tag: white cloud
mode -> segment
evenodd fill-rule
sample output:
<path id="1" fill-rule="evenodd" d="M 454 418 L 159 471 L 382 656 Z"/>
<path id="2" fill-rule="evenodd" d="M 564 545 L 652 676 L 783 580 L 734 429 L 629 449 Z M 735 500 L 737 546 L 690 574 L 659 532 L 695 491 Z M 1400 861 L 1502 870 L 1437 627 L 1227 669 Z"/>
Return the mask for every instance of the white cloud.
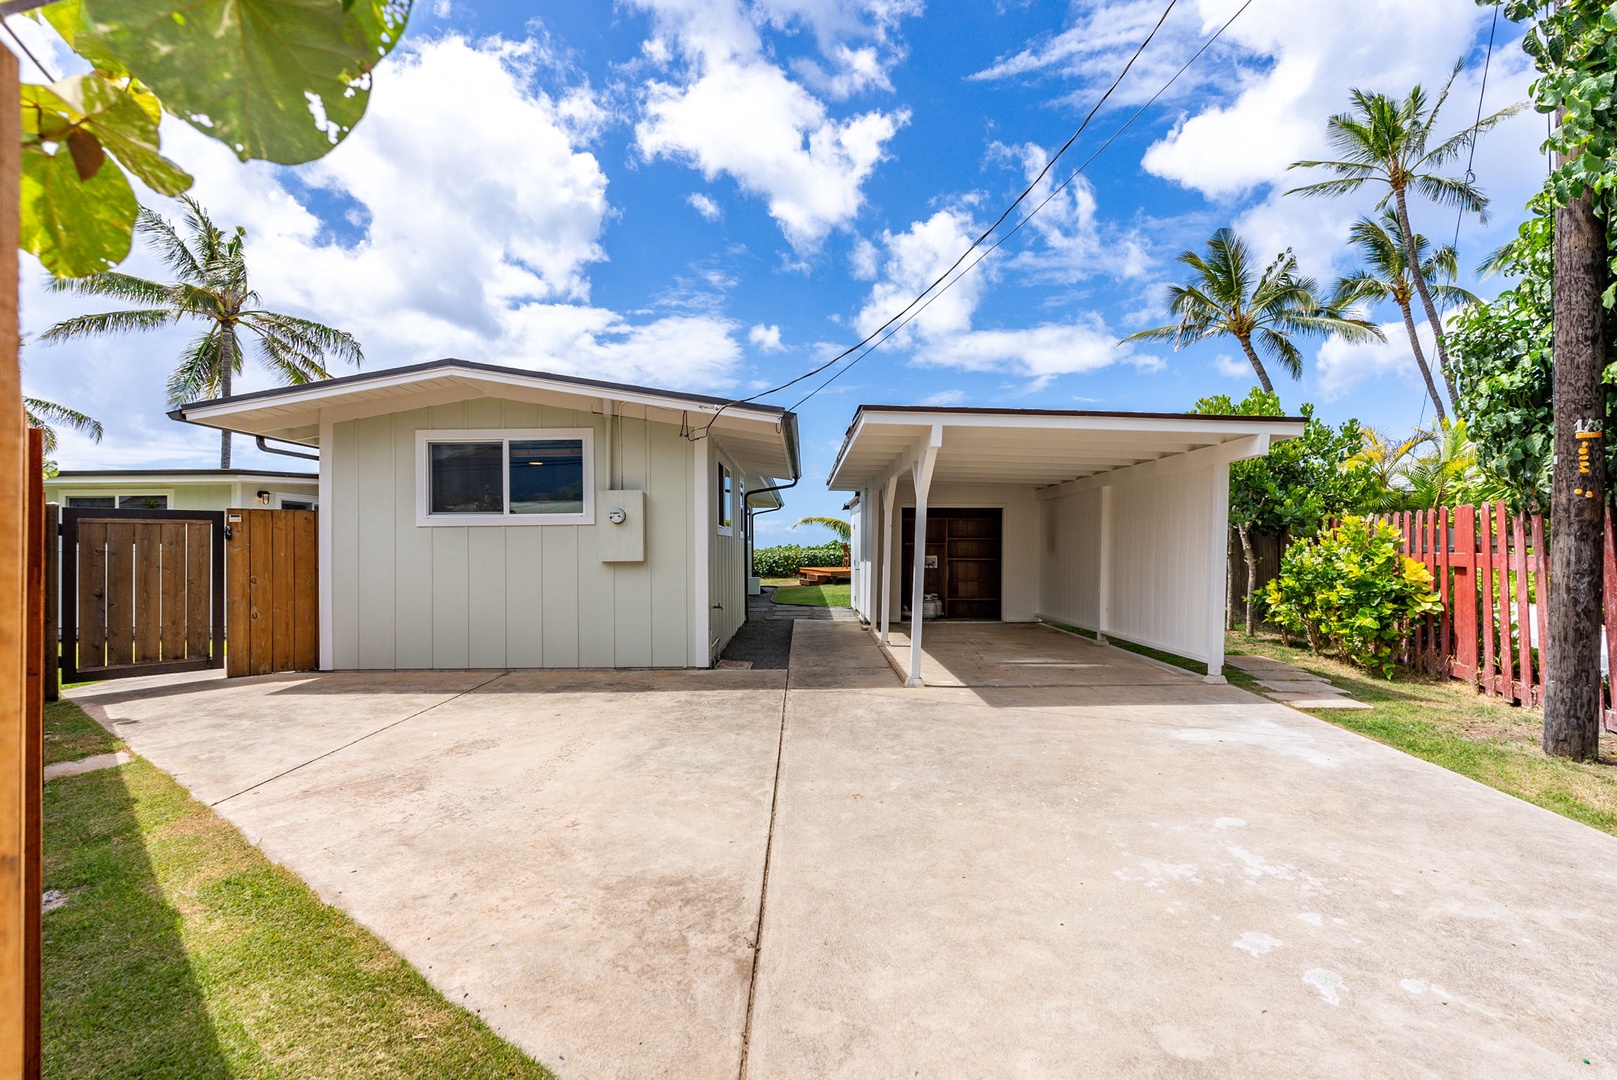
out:
<path id="1" fill-rule="evenodd" d="M 648 159 L 669 158 L 697 168 L 710 181 L 722 174 L 731 176 L 745 191 L 760 196 L 794 248 L 813 249 L 831 229 L 851 221 L 863 203 L 862 187 L 884 157 L 886 144 L 908 120 L 908 112 L 873 110 L 839 119 L 832 116 L 827 105 L 768 58 L 756 27 L 736 3 L 683 0 L 639 0 L 656 18 L 659 44 L 645 48 L 645 56 L 668 66 L 677 52 L 687 63 L 670 79 L 649 79 L 642 94 L 643 119 L 636 125 L 637 146 Z M 871 57 L 835 46 L 833 56 L 842 56 L 851 78 L 868 86 Z M 781 5 L 780 21 L 831 12 L 827 5 Z"/>
<path id="2" fill-rule="evenodd" d="M 722 215 L 722 209 L 712 198 L 700 193 L 693 193 L 687 197 L 687 203 L 691 206 L 707 221 L 717 221 Z"/>
<path id="3" fill-rule="evenodd" d="M 1351 7 L 1332 0 L 1289 0 L 1283 19 L 1252 12 L 1235 23 L 1226 37 L 1246 53 L 1238 74 L 1245 86 L 1232 103 L 1214 105 L 1188 117 L 1145 155 L 1146 169 L 1215 198 L 1227 198 L 1283 177 L 1291 161 L 1325 154 L 1325 118 L 1345 107 L 1350 86 L 1401 94 L 1416 83 L 1439 84 L 1456 58 L 1469 52 L 1477 28 L 1488 16 L 1470 0 L 1428 0 L 1416 5 L 1403 0 L 1369 0 Z M 1205 22 L 1221 21 L 1237 6 L 1232 0 L 1201 0 L 1199 7 Z M 1464 123 L 1455 112 L 1455 127 Z"/>
<path id="4" fill-rule="evenodd" d="M 1406 389 L 1424 394 L 1425 389 L 1413 357 L 1404 325 L 1401 321 L 1380 324 L 1386 340 L 1359 344 L 1350 344 L 1338 338 L 1329 339 L 1319 349 L 1312 381 L 1320 397 L 1327 402 L 1340 399 L 1364 383 L 1394 377 L 1406 384 Z M 1433 352 L 1427 325 L 1423 320 L 1416 328 L 1425 341 L 1425 350 L 1430 358 Z"/>
<path id="5" fill-rule="evenodd" d="M 410 40 L 381 68 L 365 122 L 326 158 L 292 172 L 259 163 L 242 166 L 225 148 L 178 123 L 164 123 L 164 150 L 197 175 L 194 193 L 222 225 L 247 228 L 249 265 L 266 306 L 318 319 L 356 334 L 365 348 L 367 370 L 446 356 L 664 386 L 721 389 L 734 384 L 743 352 L 736 338 L 743 328 L 713 306 L 670 303 L 674 310 L 625 314 L 590 303 L 589 267 L 605 257 L 599 239 L 611 211 L 604 172 L 586 145 L 604 112 L 581 87 L 550 93 L 539 84 L 540 46 L 493 39 L 473 42 L 452 36 Z M 163 378 L 192 330 L 180 329 L 136 338 L 27 349 L 29 387 L 108 421 L 108 443 L 96 449 L 69 442 L 62 456 L 64 466 L 121 461 L 132 439 L 149 448 L 148 459 L 191 445 L 205 462 L 213 437 L 163 420 Z M 96 309 L 97 302 L 45 293 L 36 274 L 25 273 L 24 321 L 31 336 L 65 315 Z M 159 278 L 165 273 L 150 255 L 138 251 L 124 269 Z M 146 193 L 142 201 L 172 216 L 171 204 Z M 238 389 L 264 385 L 262 376 L 251 374 Z"/>
<path id="6" fill-rule="evenodd" d="M 944 407 L 960 405 L 967 399 L 964 391 L 960 389 L 950 389 L 928 395 L 920 399 L 919 404 L 927 406 Z"/>
<path id="7" fill-rule="evenodd" d="M 1057 376 L 1097 370 L 1125 358 L 1147 369 L 1161 365 L 1154 357 L 1134 356 L 1130 347 L 1117 345 L 1117 337 L 1098 314 L 1087 312 L 1068 322 L 1049 322 L 1017 328 L 975 328 L 976 311 L 999 271 L 987 260 L 943 292 L 896 337 L 894 345 L 910 349 L 913 363 L 982 372 L 1002 372 L 1033 380 L 1031 389 L 1041 388 Z M 902 233 L 882 233 L 880 274 L 855 322 L 860 334 L 870 333 L 922 291 L 963 253 L 981 229 L 959 208 L 941 210 Z"/>
<path id="8" fill-rule="evenodd" d="M 781 333 L 779 325 L 771 325 L 757 324 L 751 328 L 748 335 L 749 341 L 765 352 L 778 352 L 783 351 L 785 347 L 781 341 Z"/>
<path id="9" fill-rule="evenodd" d="M 1098 205 L 1092 183 L 1082 175 L 1056 190 L 1072 163 L 1064 161 L 1038 181 L 1017 214 L 1025 214 L 1037 208 L 1025 229 L 1036 243 L 1013 240 L 1015 254 L 1010 259 L 1012 268 L 1029 272 L 1034 281 L 1071 283 L 1102 274 L 1125 278 L 1139 277 L 1148 265 L 1143 241 L 1133 232 L 1102 224 L 1097 216 Z M 1052 152 L 1034 143 L 1013 147 L 995 143 L 989 153 L 1015 162 L 1027 182 L 1033 181 L 1048 162 Z"/>
<path id="10" fill-rule="evenodd" d="M 1254 370 L 1248 360 L 1231 356 L 1227 354 L 1220 354 L 1214 359 L 1213 366 L 1219 375 L 1228 378 L 1250 378 L 1254 376 Z"/>

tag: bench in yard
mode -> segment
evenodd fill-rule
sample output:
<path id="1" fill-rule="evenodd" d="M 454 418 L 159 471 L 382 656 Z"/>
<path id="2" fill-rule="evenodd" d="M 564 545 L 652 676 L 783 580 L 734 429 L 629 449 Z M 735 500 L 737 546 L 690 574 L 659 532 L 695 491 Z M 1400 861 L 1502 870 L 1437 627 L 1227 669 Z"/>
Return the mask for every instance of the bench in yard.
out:
<path id="1" fill-rule="evenodd" d="M 845 583 L 851 580 L 851 571 L 849 567 L 801 567 L 798 572 L 799 584 L 806 586 Z"/>

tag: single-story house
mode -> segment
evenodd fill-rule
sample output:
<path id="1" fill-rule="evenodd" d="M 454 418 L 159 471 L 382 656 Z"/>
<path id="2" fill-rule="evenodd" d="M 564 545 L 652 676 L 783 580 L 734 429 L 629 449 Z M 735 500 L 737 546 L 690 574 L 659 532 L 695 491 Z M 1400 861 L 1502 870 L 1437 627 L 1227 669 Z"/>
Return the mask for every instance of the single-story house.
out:
<path id="1" fill-rule="evenodd" d="M 1206 662 L 1209 680 L 1222 681 L 1230 464 L 1265 454 L 1271 443 L 1302 434 L 1303 418 L 867 405 L 858 408 L 829 477 L 831 490 L 853 492 L 853 606 L 886 642 L 894 618 L 911 620 L 909 682 L 919 684 L 923 624 L 928 617 L 1057 622 Z"/>
<path id="2" fill-rule="evenodd" d="M 319 449 L 319 662 L 322 669 L 659 667 L 707 668 L 745 620 L 750 508 L 773 504 L 767 492 L 799 477 L 796 415 L 780 408 L 644 387 L 447 359 L 184 405 L 169 415 L 178 420 Z"/>
<path id="3" fill-rule="evenodd" d="M 315 509 L 318 503 L 318 473 L 303 471 L 271 471 L 244 469 L 114 469 L 110 470 L 64 470 L 44 481 L 46 500 L 71 508 L 186 510 L 220 510 L 244 507 L 256 508 Z"/>

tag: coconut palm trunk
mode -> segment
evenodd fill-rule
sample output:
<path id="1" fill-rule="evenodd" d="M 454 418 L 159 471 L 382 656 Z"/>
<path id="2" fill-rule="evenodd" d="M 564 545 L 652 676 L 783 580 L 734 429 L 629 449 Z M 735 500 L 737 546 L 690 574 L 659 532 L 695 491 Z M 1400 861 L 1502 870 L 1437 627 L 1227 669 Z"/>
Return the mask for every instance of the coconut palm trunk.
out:
<path id="1" fill-rule="evenodd" d="M 235 361 L 233 335 L 227 330 L 221 334 L 220 351 L 220 392 L 222 398 L 229 398 L 232 394 L 233 372 Z M 228 430 L 221 430 L 220 467 L 223 471 L 231 468 L 232 458 L 232 433 Z"/>
<path id="2" fill-rule="evenodd" d="M 1436 386 L 1426 357 L 1419 339 L 1411 307 L 1407 300 L 1401 300 L 1397 303 L 1400 308 L 1413 353 L 1433 404 L 1439 421 L 1446 425 L 1448 418 L 1442 399 Z M 1448 391 L 1453 395 L 1452 383 Z"/>
<path id="3" fill-rule="evenodd" d="M 1272 383 L 1257 353 L 1251 344 L 1250 337 L 1239 337 L 1239 343 L 1254 369 L 1262 389 L 1266 393 L 1274 393 Z"/>
<path id="4" fill-rule="evenodd" d="M 1442 322 L 1423 274 L 1415 234 L 1410 223 L 1405 189 L 1401 186 L 1395 189 L 1395 203 L 1410 274 L 1432 330 L 1439 367 L 1444 379 L 1451 407 L 1459 410 L 1457 390 L 1452 378 Z"/>

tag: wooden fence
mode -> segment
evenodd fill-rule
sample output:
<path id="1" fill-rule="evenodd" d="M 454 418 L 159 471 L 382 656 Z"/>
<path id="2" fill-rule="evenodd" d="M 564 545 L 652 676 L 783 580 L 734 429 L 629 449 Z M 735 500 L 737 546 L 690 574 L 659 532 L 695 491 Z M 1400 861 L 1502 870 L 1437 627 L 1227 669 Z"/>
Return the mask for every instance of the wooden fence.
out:
<path id="1" fill-rule="evenodd" d="M 1383 515 L 1378 519 L 1399 528 L 1407 555 L 1422 562 L 1431 573 L 1443 603 L 1442 613 L 1422 619 L 1406 640 L 1402 661 L 1410 666 L 1472 682 L 1490 696 L 1499 696 L 1524 705 L 1540 705 L 1544 689 L 1543 647 L 1548 640 L 1546 603 L 1548 563 L 1547 529 L 1543 515 L 1513 515 L 1500 503 Z M 1617 668 L 1617 558 L 1612 519 L 1608 514 L 1605 531 L 1604 656 L 1607 675 L 1602 693 L 1604 727 L 1617 732 L 1617 715 L 1609 672 Z"/>

